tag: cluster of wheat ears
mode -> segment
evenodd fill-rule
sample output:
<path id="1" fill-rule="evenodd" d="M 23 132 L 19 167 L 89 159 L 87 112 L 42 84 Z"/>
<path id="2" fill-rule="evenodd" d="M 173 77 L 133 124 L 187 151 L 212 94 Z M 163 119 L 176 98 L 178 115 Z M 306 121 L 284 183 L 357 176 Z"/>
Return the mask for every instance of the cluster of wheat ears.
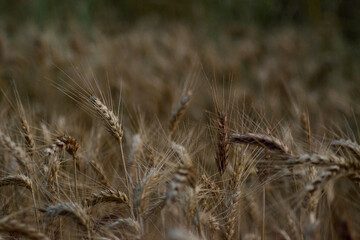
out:
<path id="1" fill-rule="evenodd" d="M 306 112 L 300 116 L 304 137 L 304 144 L 295 146 L 290 137 L 282 137 L 268 129 L 232 126 L 231 111 L 225 104 L 216 103 L 211 117 L 214 121 L 204 128 L 211 132 L 206 139 L 191 125 L 178 132 L 195 91 L 186 90 L 165 123 L 160 123 L 158 131 L 149 123 L 143 121 L 135 132 L 122 124 L 120 111 L 115 111 L 109 97 L 104 92 L 96 91 L 98 85 L 83 87 L 74 81 L 64 82 L 56 86 L 77 102 L 78 106 L 90 113 L 89 118 L 94 118 L 93 126 L 84 130 L 80 137 L 66 129 L 66 124 L 59 129 L 50 130 L 46 124 L 30 125 L 29 116 L 17 94 L 14 102 L 7 98 L 14 110 L 11 118 L 19 131 L 4 128 L 0 130 L 1 160 L 2 171 L 0 180 L 1 204 L 0 235 L 5 239 L 25 238 L 34 239 L 212 239 L 335 239 L 355 239 L 360 237 L 357 219 L 349 220 L 359 212 L 360 147 L 356 142 L 342 138 L 330 140 L 318 139 L 311 134 L 309 118 Z M 94 127 L 102 121 L 103 127 Z M 243 114 L 243 119 L 253 120 Z"/>

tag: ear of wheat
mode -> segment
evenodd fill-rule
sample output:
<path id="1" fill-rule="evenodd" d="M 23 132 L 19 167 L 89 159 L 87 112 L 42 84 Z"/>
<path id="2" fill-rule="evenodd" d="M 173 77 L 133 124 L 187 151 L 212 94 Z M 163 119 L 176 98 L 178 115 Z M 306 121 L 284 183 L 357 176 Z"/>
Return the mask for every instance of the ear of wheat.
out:
<path id="1" fill-rule="evenodd" d="M 30 226 L 13 219 L 10 219 L 6 217 L 2 219 L 0 219 L 0 232 L 13 233 L 18 234 L 33 240 L 50 240 L 50 238 L 45 235 L 37 230 Z"/>
<path id="2" fill-rule="evenodd" d="M 30 170 L 30 160 L 27 156 L 25 151 L 20 147 L 16 145 L 16 143 L 12 141 L 10 137 L 6 135 L 2 132 L 0 130 L 0 143 L 11 155 L 15 157 L 20 166 L 27 172 L 31 171 Z"/>
<path id="3" fill-rule="evenodd" d="M 218 170 L 221 176 L 223 174 L 227 166 L 228 162 L 228 153 L 229 149 L 228 140 L 227 119 L 225 113 L 218 111 L 217 114 L 217 145 L 216 160 L 216 164 L 218 168 Z"/>
<path id="4" fill-rule="evenodd" d="M 89 100 L 95 110 L 98 114 L 98 115 L 103 121 L 105 125 L 108 130 L 116 140 L 120 143 L 122 142 L 123 133 L 122 126 L 118 118 L 111 109 L 108 108 L 100 99 L 95 96 L 90 96 Z"/>
<path id="5" fill-rule="evenodd" d="M 177 107 L 172 111 L 169 121 L 168 128 L 170 133 L 172 134 L 175 130 L 181 118 L 184 114 L 190 102 L 192 94 L 191 92 L 188 92 L 181 100 Z"/>

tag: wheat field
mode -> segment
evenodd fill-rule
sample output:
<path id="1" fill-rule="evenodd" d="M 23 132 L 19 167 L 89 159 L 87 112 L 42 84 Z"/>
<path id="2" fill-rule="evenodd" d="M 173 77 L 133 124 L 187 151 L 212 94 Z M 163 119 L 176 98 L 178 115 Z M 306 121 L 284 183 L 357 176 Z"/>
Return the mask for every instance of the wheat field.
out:
<path id="1" fill-rule="evenodd" d="M 254 240 L 274 239 L 295 240 L 330 239 L 360 239 L 360 153 L 358 120 L 360 115 L 359 101 L 359 61 L 339 35 L 336 29 L 326 28 L 321 32 L 308 29 L 297 29 L 285 26 L 265 33 L 250 25 L 217 33 L 216 39 L 208 39 L 202 32 L 180 23 L 164 24 L 146 19 L 116 34 L 108 35 L 95 28 L 86 33 L 73 22 L 65 32 L 52 26 L 40 29 L 26 24 L 11 34 L 0 34 L 0 85 L 1 89 L 0 158 L 0 239 L 166 239 L 171 240 L 204 239 L 233 239 Z"/>

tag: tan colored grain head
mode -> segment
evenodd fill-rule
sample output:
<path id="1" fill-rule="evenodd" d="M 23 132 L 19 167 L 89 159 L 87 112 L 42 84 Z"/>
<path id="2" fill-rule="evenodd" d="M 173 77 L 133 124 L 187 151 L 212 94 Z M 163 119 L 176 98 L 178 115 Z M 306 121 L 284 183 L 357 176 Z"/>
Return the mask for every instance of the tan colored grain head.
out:
<path id="1" fill-rule="evenodd" d="M 261 134 L 252 133 L 242 134 L 232 133 L 234 134 L 230 134 L 229 139 L 231 143 L 247 144 L 256 145 L 275 152 L 286 155 L 292 155 L 291 151 L 283 142 L 276 138 L 272 136 Z"/>
<path id="2" fill-rule="evenodd" d="M 30 178 L 24 175 L 20 174 L 18 175 L 14 175 L 1 178 L 0 179 L 0 187 L 9 185 L 20 186 L 24 187 L 30 190 L 32 190 L 32 182 Z"/>
<path id="3" fill-rule="evenodd" d="M 119 143 L 123 142 L 122 141 L 123 133 L 122 126 L 118 118 L 111 109 L 108 108 L 100 99 L 95 96 L 90 96 L 89 100 L 95 110 L 98 114 L 98 115 L 103 121 L 105 125 L 108 130 Z"/>
<path id="4" fill-rule="evenodd" d="M 31 156 L 34 154 L 35 148 L 36 148 L 34 139 L 29 125 L 25 117 L 23 116 L 20 117 L 21 125 L 21 131 L 25 139 L 26 149 L 26 150 L 30 157 Z"/>
<path id="5" fill-rule="evenodd" d="M 90 217 L 87 213 L 79 204 L 71 202 L 65 202 L 50 206 L 45 209 L 40 209 L 40 211 L 44 212 L 46 216 L 50 217 L 63 216 L 68 217 L 78 224 L 80 226 L 88 230 L 90 226 L 91 222 L 91 218 Z"/>
<path id="6" fill-rule="evenodd" d="M 32 240 L 50 240 L 50 238 L 31 226 L 28 225 L 20 222 L 16 220 L 5 217 L 5 218 L 0 219 L 0 232 L 5 232 L 10 234 L 13 235 L 13 234 L 20 235 Z"/>
<path id="7" fill-rule="evenodd" d="M 100 183 L 108 188 L 110 188 L 111 185 L 109 181 L 104 172 L 103 168 L 94 160 L 92 160 L 91 162 L 90 160 L 90 165 L 97 174 L 99 178 Z"/>
<path id="8" fill-rule="evenodd" d="M 12 141 L 10 137 L 6 135 L 1 131 L 0 132 L 0 144 L 13 156 L 14 156 L 20 166 L 27 172 L 31 171 L 30 170 L 30 160 L 27 155 L 25 151 L 19 146 L 14 142 Z"/>
<path id="9" fill-rule="evenodd" d="M 172 112 L 169 120 L 168 127 L 170 134 L 172 134 L 175 130 L 181 118 L 184 114 L 189 105 L 191 99 L 192 93 L 189 91 L 181 100 L 178 105 Z"/>
<path id="10" fill-rule="evenodd" d="M 224 172 L 227 166 L 228 162 L 228 154 L 229 150 L 228 135 L 227 117 L 225 113 L 218 110 L 217 115 L 217 122 L 216 120 L 217 126 L 217 145 L 216 160 L 216 164 L 218 168 L 219 173 L 221 176 Z"/>
<path id="11" fill-rule="evenodd" d="M 120 204 L 128 204 L 128 198 L 126 194 L 122 192 L 110 189 L 107 189 L 98 193 L 95 193 L 90 196 L 85 200 L 85 204 L 90 207 L 94 206 L 100 203 L 111 202 L 119 203 Z"/>

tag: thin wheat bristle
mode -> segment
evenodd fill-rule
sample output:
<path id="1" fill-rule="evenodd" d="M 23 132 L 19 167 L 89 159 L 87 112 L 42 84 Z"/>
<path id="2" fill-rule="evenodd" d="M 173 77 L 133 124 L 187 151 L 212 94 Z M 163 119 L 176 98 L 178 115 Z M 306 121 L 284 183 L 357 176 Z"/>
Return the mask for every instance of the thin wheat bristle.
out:
<path id="1" fill-rule="evenodd" d="M 20 174 L 18 175 L 9 176 L 1 178 L 0 179 L 0 187 L 3 186 L 11 185 L 20 186 L 27 188 L 27 189 L 32 190 L 32 182 L 30 178 L 24 175 Z"/>
<path id="2" fill-rule="evenodd" d="M 122 192 L 110 189 L 105 189 L 107 190 L 101 191 L 102 192 L 92 194 L 90 197 L 86 198 L 85 203 L 88 206 L 94 206 L 100 203 L 109 202 L 113 202 L 121 204 L 128 204 L 128 198 L 126 194 Z"/>
<path id="3" fill-rule="evenodd" d="M 240 134 L 232 133 L 234 134 L 230 134 L 229 138 L 230 142 L 244 144 L 248 144 L 257 145 L 266 149 L 277 152 L 281 154 L 288 155 L 292 155 L 292 153 L 290 150 L 283 142 L 276 138 L 272 136 L 261 134 L 250 133 L 244 134 Z"/>
<path id="4" fill-rule="evenodd" d="M 192 93 L 189 91 L 181 100 L 177 107 L 173 110 L 169 119 L 168 128 L 170 133 L 173 133 L 177 127 L 181 118 L 184 114 L 189 104 L 191 99 Z"/>
<path id="5" fill-rule="evenodd" d="M 25 224 L 13 219 L 8 219 L 10 218 L 6 217 L 0 220 L 0 232 L 5 232 L 11 234 L 21 235 L 29 239 L 36 240 L 50 240 L 50 238 L 45 235 L 34 228 L 26 224 Z"/>
<path id="6" fill-rule="evenodd" d="M 100 99 L 95 96 L 90 96 L 89 100 L 92 105 L 98 114 L 105 124 L 106 127 L 110 133 L 114 136 L 116 140 L 120 143 L 122 142 L 123 133 L 122 126 L 118 118 L 111 109 L 108 108 Z"/>
<path id="7" fill-rule="evenodd" d="M 32 156 L 34 154 L 35 148 L 35 142 L 32 135 L 30 127 L 25 117 L 21 116 L 20 118 L 21 124 L 21 131 L 25 139 L 26 149 L 29 156 Z"/>
<path id="8" fill-rule="evenodd" d="M 216 164 L 218 168 L 219 173 L 221 176 L 224 172 L 227 166 L 228 162 L 228 155 L 229 149 L 228 138 L 227 121 L 227 117 L 224 112 L 218 111 L 217 114 L 217 145 L 216 160 Z"/>

